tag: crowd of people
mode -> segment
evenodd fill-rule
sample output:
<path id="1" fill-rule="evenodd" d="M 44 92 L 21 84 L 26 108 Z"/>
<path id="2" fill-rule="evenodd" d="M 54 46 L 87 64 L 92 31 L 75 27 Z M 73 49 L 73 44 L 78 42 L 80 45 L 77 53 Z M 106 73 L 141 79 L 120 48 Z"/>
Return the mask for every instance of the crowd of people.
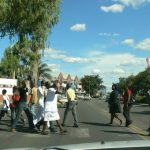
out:
<path id="1" fill-rule="evenodd" d="M 4 88 L 2 92 L 3 96 L 3 108 L 0 113 L 0 121 L 5 115 L 6 113 L 11 119 L 11 127 L 10 131 L 12 132 L 16 132 L 16 127 L 18 123 L 19 119 L 21 119 L 24 125 L 26 122 L 22 112 L 24 111 L 26 115 L 28 120 L 29 128 L 32 131 L 30 132 L 37 131 L 44 135 L 47 135 L 48 133 L 46 130 L 48 127 L 52 133 L 54 133 L 58 132 L 56 128 L 54 126 L 54 121 L 56 121 L 58 128 L 59 126 L 60 133 L 63 133 L 68 132 L 63 128 L 66 126 L 66 122 L 67 118 L 69 112 L 72 112 L 72 114 L 74 122 L 73 127 L 79 128 L 77 113 L 76 109 L 77 105 L 77 102 L 75 94 L 75 89 L 72 83 L 68 83 L 66 86 L 66 96 L 68 101 L 67 101 L 63 119 L 62 124 L 60 121 L 60 116 L 58 111 L 57 104 L 58 100 L 61 104 L 62 103 L 58 98 L 58 94 L 62 94 L 59 90 L 59 82 L 57 81 L 51 84 L 50 82 L 40 81 L 38 85 L 34 84 L 31 86 L 31 90 L 28 89 L 25 81 L 22 81 L 22 86 L 20 87 L 14 87 L 13 90 L 13 94 L 11 102 L 8 95 L 7 96 L 7 92 Z M 121 113 L 121 106 L 120 102 L 118 89 L 116 84 L 112 84 L 112 91 L 109 98 L 108 102 L 109 106 L 110 120 L 109 125 L 113 124 L 114 117 L 118 120 L 120 125 L 122 125 L 123 121 L 122 120 L 117 113 Z M 126 85 L 124 89 L 123 96 L 123 114 L 125 118 L 125 126 L 127 127 L 132 124 L 132 120 L 130 114 L 134 101 L 132 90 L 131 91 L 130 85 Z M 28 95 L 30 95 L 31 96 L 29 102 L 28 101 Z M 150 134 L 150 128 L 149 126 L 148 131 Z M 11 114 L 9 114 L 10 109 L 11 110 Z M 41 128 L 42 125 L 42 130 Z"/>
<path id="2" fill-rule="evenodd" d="M 64 114 L 63 122 L 61 124 L 60 120 L 60 116 L 58 111 L 57 104 L 58 100 L 61 104 L 62 103 L 58 98 L 58 94 L 61 94 L 59 90 L 59 83 L 60 82 L 56 81 L 52 83 L 43 81 L 39 81 L 38 85 L 37 87 L 35 83 L 31 86 L 31 90 L 28 89 L 25 81 L 22 81 L 22 83 L 21 87 L 13 87 L 13 93 L 12 100 L 10 100 L 6 90 L 4 88 L 2 92 L 3 96 L 3 107 L 0 113 L 0 120 L 7 114 L 11 119 L 11 127 L 10 131 L 12 132 L 16 132 L 16 127 L 18 123 L 18 122 L 20 118 L 25 125 L 25 119 L 22 115 L 24 111 L 27 117 L 29 126 L 29 130 L 32 132 L 34 131 L 39 132 L 44 135 L 47 135 L 48 133 L 46 129 L 49 128 L 51 133 L 52 132 L 54 133 L 58 132 L 58 131 L 54 125 L 55 120 L 58 126 L 61 134 L 67 132 L 64 128 L 66 125 L 66 121 L 68 112 L 71 110 L 73 115 L 74 123 L 73 127 L 79 127 L 76 109 L 77 102 L 75 98 L 75 91 L 72 85 L 72 83 L 68 83 L 66 87 L 66 93 L 67 99 L 66 108 Z M 30 95 L 30 99 L 28 102 L 28 95 Z M 11 110 L 11 114 L 9 114 L 10 109 Z M 41 128 L 42 125 L 42 130 Z"/>

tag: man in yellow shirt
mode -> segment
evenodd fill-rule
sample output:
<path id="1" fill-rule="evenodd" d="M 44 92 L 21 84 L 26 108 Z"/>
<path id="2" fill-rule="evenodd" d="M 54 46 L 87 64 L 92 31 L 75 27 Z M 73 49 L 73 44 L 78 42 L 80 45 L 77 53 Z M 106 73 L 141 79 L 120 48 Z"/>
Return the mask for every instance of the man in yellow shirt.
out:
<path id="1" fill-rule="evenodd" d="M 77 101 L 75 99 L 75 91 L 71 88 L 71 84 L 67 84 L 66 88 L 67 90 L 66 94 L 67 96 L 68 101 L 66 107 L 64 114 L 64 116 L 62 126 L 65 126 L 66 120 L 69 110 L 73 111 L 72 112 L 73 117 L 74 121 L 74 126 L 72 127 L 79 127 L 78 124 L 77 114 L 76 109 Z"/>

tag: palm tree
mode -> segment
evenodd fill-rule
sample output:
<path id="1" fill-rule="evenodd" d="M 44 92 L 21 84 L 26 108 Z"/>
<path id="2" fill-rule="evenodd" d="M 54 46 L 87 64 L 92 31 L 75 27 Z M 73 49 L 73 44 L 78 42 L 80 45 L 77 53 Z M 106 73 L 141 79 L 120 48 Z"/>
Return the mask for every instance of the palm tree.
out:
<path id="1" fill-rule="evenodd" d="M 43 77 L 44 78 L 51 79 L 52 77 L 50 73 L 51 73 L 51 70 L 46 63 L 39 62 L 38 71 L 38 77 Z"/>

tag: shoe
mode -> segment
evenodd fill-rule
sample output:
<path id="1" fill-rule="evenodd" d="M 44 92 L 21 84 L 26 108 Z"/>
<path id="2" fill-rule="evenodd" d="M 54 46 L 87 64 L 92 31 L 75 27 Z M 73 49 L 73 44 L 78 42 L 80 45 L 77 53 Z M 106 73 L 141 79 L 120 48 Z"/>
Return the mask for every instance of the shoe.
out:
<path id="1" fill-rule="evenodd" d="M 145 131 L 150 132 L 150 127 Z"/>
<path id="2" fill-rule="evenodd" d="M 48 132 L 44 131 L 42 131 L 41 134 L 44 135 L 48 135 Z"/>
<path id="3" fill-rule="evenodd" d="M 108 125 L 112 125 L 114 123 L 110 122 L 109 121 Z"/>
<path id="4" fill-rule="evenodd" d="M 15 133 L 17 131 L 13 128 L 9 131 Z"/>
<path id="5" fill-rule="evenodd" d="M 65 127 L 66 125 L 62 123 L 61 126 Z"/>
<path id="6" fill-rule="evenodd" d="M 120 120 L 120 127 L 122 124 L 122 120 Z"/>
<path id="7" fill-rule="evenodd" d="M 129 121 L 127 122 L 126 123 L 126 127 L 130 127 L 128 126 L 131 125 L 133 121 Z"/>
<path id="8" fill-rule="evenodd" d="M 52 128 L 50 128 L 50 132 L 54 134 L 56 133 L 60 133 L 56 130 L 58 129 Z"/>
<path id="9" fill-rule="evenodd" d="M 78 128 L 79 126 L 77 124 L 72 127 Z"/>
<path id="10" fill-rule="evenodd" d="M 37 133 L 37 130 L 33 127 L 29 127 L 29 131 L 32 133 Z"/>
<path id="11" fill-rule="evenodd" d="M 40 125 L 38 124 L 35 125 L 35 126 L 40 133 L 41 129 L 40 131 Z"/>
<path id="12" fill-rule="evenodd" d="M 60 133 L 61 134 L 67 133 L 67 130 L 61 130 Z"/>

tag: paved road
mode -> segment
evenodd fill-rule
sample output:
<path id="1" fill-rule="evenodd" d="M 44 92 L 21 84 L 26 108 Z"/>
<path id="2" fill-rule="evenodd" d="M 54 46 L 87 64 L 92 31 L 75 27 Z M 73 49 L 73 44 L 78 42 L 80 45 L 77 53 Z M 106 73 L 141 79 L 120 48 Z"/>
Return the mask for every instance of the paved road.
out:
<path id="1" fill-rule="evenodd" d="M 67 122 L 67 126 L 66 128 L 68 132 L 66 135 L 54 134 L 45 135 L 41 135 L 36 133 L 29 133 L 27 127 L 22 127 L 21 123 L 18 127 L 18 132 L 14 133 L 8 132 L 10 120 L 7 118 L 0 123 L 0 149 L 7 148 L 31 147 L 47 147 L 51 146 L 71 144 L 82 143 L 86 143 L 106 141 L 118 141 L 145 140 L 150 140 L 150 136 L 147 136 L 147 134 L 146 130 L 149 123 L 149 118 L 150 110 L 148 106 L 146 105 L 135 105 L 132 111 L 132 117 L 134 121 L 134 124 L 129 128 L 124 127 L 124 123 L 121 127 L 117 121 L 116 120 L 112 126 L 106 125 L 109 121 L 109 117 L 107 103 L 103 101 L 97 100 L 93 100 L 89 101 L 79 101 L 78 108 L 78 115 L 80 128 L 73 128 L 72 125 L 73 125 L 72 118 L 71 114 L 69 114 Z M 59 109 L 61 117 L 63 116 L 64 108 Z M 122 114 L 121 117 L 123 118 Z"/>

